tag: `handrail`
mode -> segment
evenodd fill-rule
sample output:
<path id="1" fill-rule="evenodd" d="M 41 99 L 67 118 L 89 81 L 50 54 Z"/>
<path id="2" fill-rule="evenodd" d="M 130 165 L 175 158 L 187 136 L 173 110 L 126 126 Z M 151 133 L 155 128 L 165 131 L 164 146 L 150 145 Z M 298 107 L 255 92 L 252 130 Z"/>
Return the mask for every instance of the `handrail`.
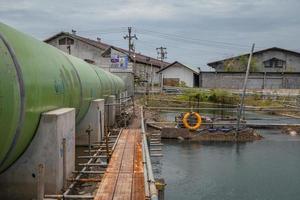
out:
<path id="1" fill-rule="evenodd" d="M 156 188 L 155 181 L 153 173 L 151 161 L 149 151 L 146 135 L 144 121 L 143 111 L 143 107 L 141 107 L 141 127 L 142 137 L 143 155 L 144 163 L 144 167 L 146 167 L 147 168 L 143 170 L 147 170 L 147 177 L 144 178 L 147 179 L 149 186 L 150 199 L 153 200 L 158 200 L 158 193 Z M 144 191 L 147 192 L 147 191 L 148 190 Z M 146 186 L 145 187 L 146 189 Z"/>

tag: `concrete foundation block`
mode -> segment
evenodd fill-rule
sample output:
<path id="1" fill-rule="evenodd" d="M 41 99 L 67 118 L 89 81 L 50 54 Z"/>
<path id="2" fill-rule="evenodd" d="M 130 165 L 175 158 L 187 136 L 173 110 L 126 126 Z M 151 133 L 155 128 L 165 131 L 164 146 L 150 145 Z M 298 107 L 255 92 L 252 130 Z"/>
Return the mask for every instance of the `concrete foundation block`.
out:
<path id="1" fill-rule="evenodd" d="M 0 199 L 36 199 L 37 195 L 37 186 L 38 166 L 42 163 L 45 167 L 45 194 L 55 194 L 60 193 L 63 187 L 64 178 L 63 171 L 63 154 L 64 150 L 63 145 L 63 139 L 66 139 L 65 151 L 66 153 L 66 178 L 71 177 L 72 173 L 75 169 L 75 109 L 71 108 L 63 108 L 47 112 L 42 114 L 39 126 L 35 135 L 30 145 L 18 160 L 13 165 L 0 175 Z"/>
<path id="2" fill-rule="evenodd" d="M 116 101 L 115 99 L 116 106 L 115 107 L 116 111 L 115 115 L 117 116 L 115 117 L 120 116 L 121 112 L 121 104 L 120 103 L 122 99 L 121 100 L 122 96 L 122 93 L 121 93 L 117 95 L 116 96 Z"/>
<path id="3" fill-rule="evenodd" d="M 103 99 L 98 99 L 91 101 L 91 103 L 89 109 L 87 113 L 80 123 L 76 126 L 76 145 L 88 145 L 89 141 L 88 140 L 88 135 L 86 131 L 89 127 L 92 129 L 90 136 L 91 143 L 100 142 L 104 137 L 104 104 L 105 100 Z"/>
<path id="4" fill-rule="evenodd" d="M 111 127 L 115 124 L 116 114 L 116 97 L 113 95 L 111 95 L 106 98 L 105 113 L 105 125 Z"/>

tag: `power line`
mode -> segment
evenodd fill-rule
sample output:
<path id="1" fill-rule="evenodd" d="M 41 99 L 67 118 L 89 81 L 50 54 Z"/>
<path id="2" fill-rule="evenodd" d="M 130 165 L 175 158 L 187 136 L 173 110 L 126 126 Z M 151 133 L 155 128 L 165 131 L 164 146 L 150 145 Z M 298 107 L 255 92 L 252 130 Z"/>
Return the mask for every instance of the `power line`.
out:
<path id="1" fill-rule="evenodd" d="M 151 30 L 147 29 L 134 29 L 137 32 L 141 34 L 146 35 L 153 37 L 156 37 L 177 42 L 181 42 L 188 43 L 194 45 L 206 46 L 222 48 L 230 49 L 234 48 L 243 49 L 248 49 L 250 45 L 239 44 L 235 43 L 218 41 L 201 39 L 196 38 L 186 37 L 182 35 L 165 33 Z M 131 27 L 120 27 L 116 28 L 98 29 L 94 29 L 79 31 L 83 33 L 86 32 L 92 33 L 94 32 L 98 34 L 113 34 L 124 33 L 128 28 L 132 29 Z M 261 48 L 267 48 L 265 47 L 258 47 Z"/>
<path id="2" fill-rule="evenodd" d="M 219 44 L 226 45 L 235 46 L 244 47 L 248 47 L 246 48 L 250 47 L 248 45 L 244 45 L 235 43 L 225 42 L 211 40 L 207 40 L 195 38 L 188 37 L 190 38 L 185 37 L 181 35 L 175 34 L 164 33 L 156 31 L 149 30 L 145 29 L 141 29 L 139 30 L 143 31 L 147 33 L 148 32 L 160 35 L 176 37 L 181 39 L 195 41 L 207 42 Z"/>
<path id="3" fill-rule="evenodd" d="M 156 31 L 145 29 L 133 29 L 137 32 L 141 34 L 148 35 L 153 37 L 157 37 L 169 40 L 175 40 L 176 42 L 180 42 L 191 43 L 196 45 L 209 46 L 219 46 L 227 48 L 230 47 L 247 48 L 248 50 L 249 45 L 238 44 L 236 43 L 225 42 L 210 40 L 199 39 L 197 38 L 185 37 L 181 35 L 175 34 L 164 33 Z M 84 30 L 79 32 L 87 32 L 91 33 L 92 32 L 96 32 L 99 34 L 109 34 L 124 33 L 126 27 L 120 27 L 118 28 L 96 29 Z M 127 27 L 127 29 L 130 28 L 132 27 Z"/>
<path id="4" fill-rule="evenodd" d="M 210 49 L 199 47 L 201 46 L 191 46 L 179 45 L 172 42 L 167 42 L 168 46 L 172 47 L 172 48 L 188 50 L 193 51 L 209 53 L 215 53 L 225 55 L 224 51 L 218 51 Z M 137 44 L 144 44 L 143 47 L 144 48 L 149 46 L 151 47 L 155 47 L 156 49 L 156 44 L 160 45 L 158 44 L 160 43 L 156 42 L 151 41 L 151 42 L 144 40 L 139 40 L 139 43 Z"/>
<path id="5" fill-rule="evenodd" d="M 190 43 L 195 45 L 210 46 L 215 46 L 227 48 L 229 47 L 232 48 L 242 48 L 244 49 L 249 47 L 248 45 L 244 45 L 235 43 L 223 42 L 210 40 L 206 40 L 188 37 L 188 38 L 181 35 L 172 34 L 168 34 L 150 30 L 144 29 L 140 29 L 136 31 L 141 34 L 148 35 L 153 37 L 157 37 L 169 40 L 173 40 L 177 42 L 181 42 Z"/>
<path id="6" fill-rule="evenodd" d="M 98 29 L 90 29 L 79 31 L 82 32 L 118 32 L 120 33 L 126 31 L 127 28 L 123 27 L 114 27 L 114 28 Z"/>

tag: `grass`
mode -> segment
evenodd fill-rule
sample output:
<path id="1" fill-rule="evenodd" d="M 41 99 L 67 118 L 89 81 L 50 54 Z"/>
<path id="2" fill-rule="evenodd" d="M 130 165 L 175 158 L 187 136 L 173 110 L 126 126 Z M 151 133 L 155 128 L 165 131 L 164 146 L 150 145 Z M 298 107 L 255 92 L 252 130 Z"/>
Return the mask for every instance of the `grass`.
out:
<path id="1" fill-rule="evenodd" d="M 235 106 L 240 103 L 240 96 L 229 91 L 220 89 L 213 89 L 209 90 L 188 88 L 188 89 L 183 90 L 183 93 L 178 95 L 172 95 L 160 94 L 152 96 L 153 101 L 149 97 L 148 106 L 191 106 L 197 105 L 198 102 L 202 102 L 231 105 Z M 282 101 L 284 97 L 279 97 L 275 100 L 269 97 L 268 98 L 264 97 L 260 94 L 252 94 L 254 95 L 249 95 L 245 97 L 245 106 L 272 107 L 283 106 Z M 145 100 L 142 100 L 141 103 L 145 103 Z M 156 100 L 160 98 L 161 102 Z M 162 104 L 163 101 L 163 105 Z"/>
<path id="2" fill-rule="evenodd" d="M 187 89 L 189 90 L 185 90 L 183 94 L 176 97 L 179 100 L 191 101 L 208 102 L 226 104 L 231 104 L 233 105 L 238 103 L 239 101 L 239 96 L 231 93 L 225 90 L 217 89 L 207 90 L 191 89 Z"/>

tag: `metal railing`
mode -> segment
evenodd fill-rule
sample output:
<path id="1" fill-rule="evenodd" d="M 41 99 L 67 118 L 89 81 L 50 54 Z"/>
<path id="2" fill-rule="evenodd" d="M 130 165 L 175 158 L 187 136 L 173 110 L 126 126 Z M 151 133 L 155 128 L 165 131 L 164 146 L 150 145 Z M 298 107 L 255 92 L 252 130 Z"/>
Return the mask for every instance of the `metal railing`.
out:
<path id="1" fill-rule="evenodd" d="M 153 173 L 149 150 L 147 140 L 145 129 L 144 116 L 143 111 L 143 107 L 141 107 L 141 124 L 142 144 L 142 148 L 143 158 L 144 170 L 145 190 L 145 194 L 152 200 L 158 200 L 158 192 L 156 188 L 155 181 Z"/>

